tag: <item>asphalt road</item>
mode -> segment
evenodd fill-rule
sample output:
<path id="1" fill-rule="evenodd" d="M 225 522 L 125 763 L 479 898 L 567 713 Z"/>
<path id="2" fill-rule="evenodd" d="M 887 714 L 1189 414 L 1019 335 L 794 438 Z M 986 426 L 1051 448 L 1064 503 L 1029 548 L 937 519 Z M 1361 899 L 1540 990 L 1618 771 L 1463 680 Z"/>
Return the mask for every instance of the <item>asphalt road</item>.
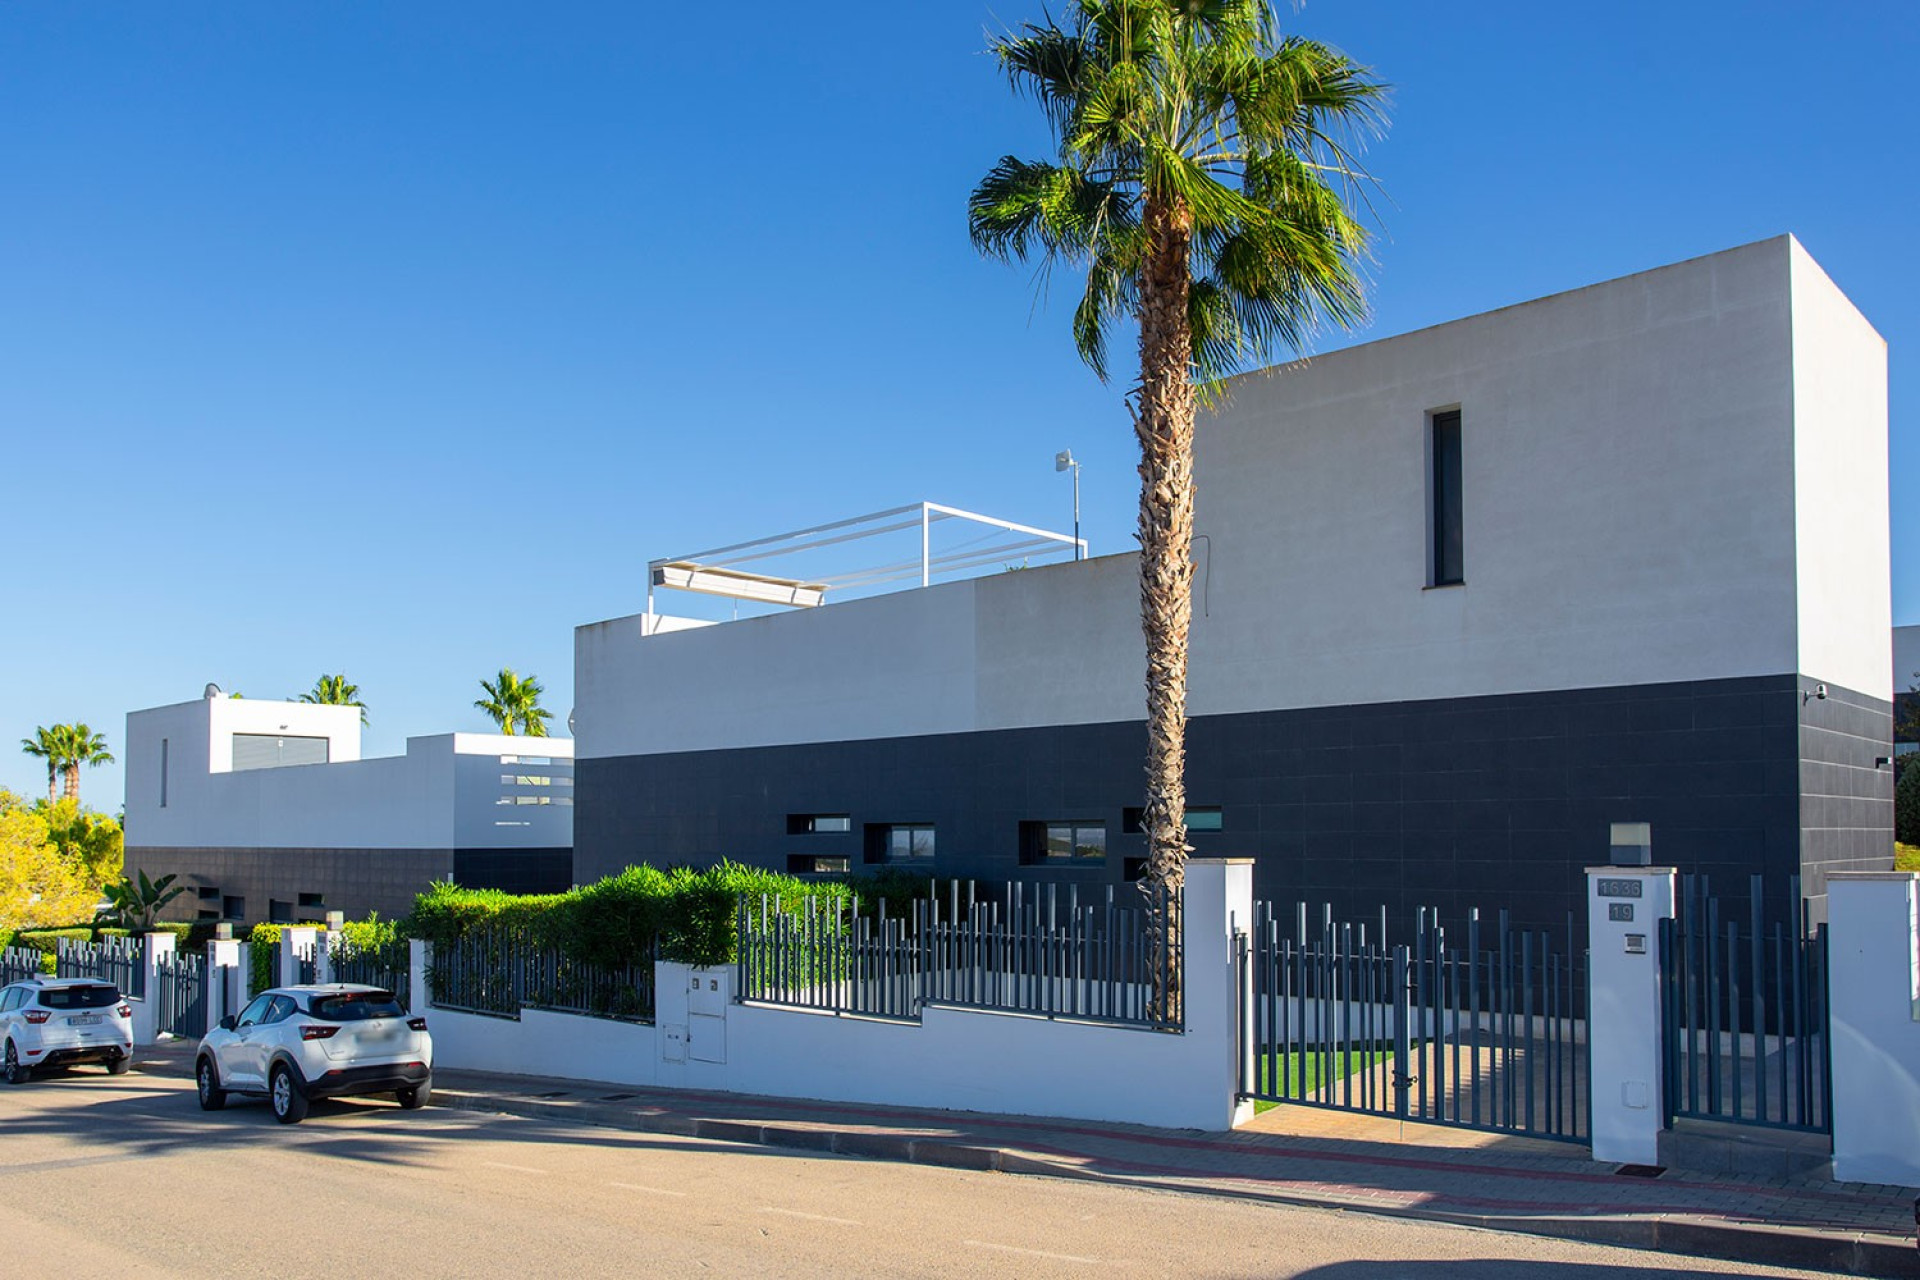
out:
<path id="1" fill-rule="evenodd" d="M 302 1126 L 280 1127 L 262 1104 L 236 1101 L 224 1113 L 201 1114 L 188 1081 L 135 1074 L 115 1080 L 90 1068 L 0 1091 L 0 1252 L 7 1275 L 437 1277 L 690 1273 L 799 1276 L 1141 1275 L 1520 1280 L 1806 1274 L 1387 1219 L 1119 1187 L 858 1160 L 431 1108 L 406 1114 L 389 1102 L 321 1102 Z"/>

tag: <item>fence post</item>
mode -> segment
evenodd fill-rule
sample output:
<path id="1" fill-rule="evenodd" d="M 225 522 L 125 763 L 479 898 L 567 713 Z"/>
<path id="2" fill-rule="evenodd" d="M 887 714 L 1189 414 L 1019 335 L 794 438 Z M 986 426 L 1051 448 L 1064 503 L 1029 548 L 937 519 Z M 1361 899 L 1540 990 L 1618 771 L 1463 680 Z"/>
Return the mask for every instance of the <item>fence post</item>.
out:
<path id="1" fill-rule="evenodd" d="M 427 971 L 432 962 L 432 949 L 430 943 L 417 938 L 408 940 L 410 977 L 409 988 L 409 1013 L 413 1016 L 424 1016 L 429 1012 L 430 996 L 428 990 Z"/>
<path id="2" fill-rule="evenodd" d="M 277 977 L 276 986 L 298 985 L 300 981 L 299 964 L 299 953 L 315 947 L 316 929 L 309 927 L 286 927 L 282 929 L 278 949 Z"/>
<path id="3" fill-rule="evenodd" d="M 235 966 L 236 975 L 231 1006 L 227 1011 L 237 1015 L 251 999 L 254 993 L 252 984 L 253 978 L 252 944 L 247 941 L 238 941 Z"/>
<path id="4" fill-rule="evenodd" d="M 207 1025 L 209 1030 L 216 1028 L 224 1017 L 237 1014 L 244 1001 L 245 989 L 243 984 L 236 988 L 235 981 L 243 963 L 242 954 L 246 945 L 230 939 L 209 941 L 206 945 L 206 967 L 204 973 L 207 1007 Z"/>
<path id="5" fill-rule="evenodd" d="M 1660 922 L 1674 917 L 1675 873 L 1672 868 L 1614 865 L 1588 868 L 1590 994 L 1587 1029 L 1590 1064 L 1590 1118 L 1594 1161 L 1657 1165 L 1659 1136 L 1666 1123 L 1661 993 L 1662 967 Z"/>
<path id="6" fill-rule="evenodd" d="M 1828 1064 L 1832 1082 L 1832 1177 L 1838 1181 L 1920 1186 L 1920 876 L 1907 872 L 1829 873 L 1828 978 L 1830 997 Z"/>
<path id="7" fill-rule="evenodd" d="M 132 1012 L 132 1027 L 135 1045 L 149 1045 L 157 1042 L 160 1019 L 161 991 L 159 969 L 163 959 L 171 959 L 177 943 L 177 937 L 171 932 L 157 932 L 141 935 L 138 963 L 142 966 L 144 999 L 128 999 Z"/>
<path id="8" fill-rule="evenodd" d="M 1184 1035 L 1192 1039 L 1207 1062 L 1208 1074 L 1194 1082 L 1203 1090 L 1208 1110 L 1219 1104 L 1202 1128 L 1224 1131 L 1253 1118 L 1254 1102 L 1241 1096 L 1243 986 L 1236 934 L 1253 926 L 1252 858 L 1198 859 L 1188 860 L 1181 913 L 1182 936 Z"/>

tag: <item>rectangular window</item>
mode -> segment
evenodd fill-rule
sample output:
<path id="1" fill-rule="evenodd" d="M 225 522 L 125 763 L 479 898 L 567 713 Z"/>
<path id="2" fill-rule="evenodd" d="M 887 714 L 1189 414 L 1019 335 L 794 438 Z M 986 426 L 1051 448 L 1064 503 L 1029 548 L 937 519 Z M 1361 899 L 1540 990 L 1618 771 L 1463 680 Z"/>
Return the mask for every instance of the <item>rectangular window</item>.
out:
<path id="1" fill-rule="evenodd" d="M 1185 821 L 1189 832 L 1217 832 L 1224 830 L 1223 813 L 1219 806 L 1188 806 L 1185 813 Z M 1140 807 L 1128 807 L 1123 812 L 1122 830 L 1127 834 L 1144 834 L 1144 809 Z"/>
<path id="2" fill-rule="evenodd" d="M 1022 861 L 1031 864 L 1091 865 L 1104 862 L 1107 854 L 1107 829 L 1104 823 L 1091 820 L 1022 823 Z"/>
<path id="3" fill-rule="evenodd" d="M 1429 586 L 1459 585 L 1464 582 L 1463 545 L 1461 412 L 1456 409 L 1431 414 L 1430 420 L 1430 480 L 1429 503 L 1431 516 Z"/>
<path id="4" fill-rule="evenodd" d="M 236 771 L 329 763 L 329 739 L 323 737 L 237 733 L 232 736 L 232 769 Z"/>
<path id="5" fill-rule="evenodd" d="M 846 856 L 827 856 L 804 854 L 788 855 L 787 862 L 787 872 L 794 875 L 844 875 L 850 871 L 850 859 Z"/>
<path id="6" fill-rule="evenodd" d="M 788 835 L 846 833 L 851 831 L 850 814 L 788 814 L 786 818 Z"/>
<path id="7" fill-rule="evenodd" d="M 935 855 L 935 827 L 930 824 L 868 824 L 865 830 L 866 860 L 870 862 L 915 863 L 931 861 Z"/>
<path id="8" fill-rule="evenodd" d="M 278 900 L 269 899 L 269 922 L 286 924 L 292 923 L 293 911 L 291 904 Z"/>
<path id="9" fill-rule="evenodd" d="M 226 919 L 237 922 L 243 922 L 246 918 L 246 909 L 244 897 L 227 895 L 223 897 L 221 915 Z"/>
<path id="10" fill-rule="evenodd" d="M 324 908 L 324 895 L 320 893 L 298 893 L 297 898 L 297 905 L 302 908 Z"/>
<path id="11" fill-rule="evenodd" d="M 202 901 L 216 901 L 221 897 L 219 887 L 202 886 L 197 889 L 198 898 Z"/>
<path id="12" fill-rule="evenodd" d="M 161 744 L 160 757 L 160 780 L 159 807 L 167 807 L 168 795 L 169 739 L 163 737 Z"/>

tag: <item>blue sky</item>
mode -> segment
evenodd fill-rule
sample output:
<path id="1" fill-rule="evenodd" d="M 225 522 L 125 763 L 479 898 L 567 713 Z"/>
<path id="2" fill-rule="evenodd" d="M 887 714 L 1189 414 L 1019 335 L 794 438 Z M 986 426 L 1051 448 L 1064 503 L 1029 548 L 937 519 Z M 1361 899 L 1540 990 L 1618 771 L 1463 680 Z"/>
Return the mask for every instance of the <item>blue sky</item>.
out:
<path id="1" fill-rule="evenodd" d="M 967 191 L 1002 153 L 1042 154 L 1039 122 L 982 57 L 986 29 L 1038 16 L 1038 0 L 725 7 L 581 3 L 134 4 L 0 6 L 0 429 L 10 582 L 0 640 L 5 744 L 48 722 L 84 719 L 121 748 L 127 709 L 193 698 L 209 679 L 254 696 L 288 696 L 344 669 L 372 704 L 369 753 L 400 751 L 406 735 L 481 728 L 476 681 L 505 663 L 540 676 L 561 715 L 571 703 L 571 627 L 641 609 L 645 560 L 925 498 L 1058 527 L 1070 520 L 1070 491 L 1050 457 L 1069 445 L 1085 463 L 1086 531 L 1097 553 L 1130 545 L 1134 474 L 1118 389 L 1102 388 L 1070 353 L 1066 296 L 1036 309 L 1027 273 L 978 260 L 964 235 Z M 1920 271 L 1916 256 L 1919 25 L 1910 1 L 1634 0 L 1606 5 L 1315 1 L 1287 25 L 1340 45 L 1396 85 L 1392 135 L 1369 156 L 1384 190 L 1375 323 L 1348 341 L 1377 338 L 1791 230 L 1891 343 L 1895 621 L 1920 622 L 1920 506 L 1908 481 L 1920 463 Z M 12 748 L 0 749 L 0 784 L 34 794 L 44 775 Z M 82 794 L 111 809 L 122 791 L 118 766 L 89 773 Z"/>

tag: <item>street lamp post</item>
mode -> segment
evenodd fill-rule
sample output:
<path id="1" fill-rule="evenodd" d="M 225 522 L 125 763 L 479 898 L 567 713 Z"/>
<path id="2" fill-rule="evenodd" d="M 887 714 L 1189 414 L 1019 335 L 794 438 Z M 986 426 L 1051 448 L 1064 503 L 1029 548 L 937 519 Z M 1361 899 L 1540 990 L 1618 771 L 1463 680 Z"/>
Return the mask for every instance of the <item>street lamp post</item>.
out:
<path id="1" fill-rule="evenodd" d="M 1067 449 L 1057 453 L 1055 459 L 1056 473 L 1071 469 L 1073 473 L 1073 517 L 1074 557 L 1077 562 L 1082 558 L 1083 545 L 1080 536 L 1080 472 L 1081 464 L 1073 458 L 1071 450 Z"/>

